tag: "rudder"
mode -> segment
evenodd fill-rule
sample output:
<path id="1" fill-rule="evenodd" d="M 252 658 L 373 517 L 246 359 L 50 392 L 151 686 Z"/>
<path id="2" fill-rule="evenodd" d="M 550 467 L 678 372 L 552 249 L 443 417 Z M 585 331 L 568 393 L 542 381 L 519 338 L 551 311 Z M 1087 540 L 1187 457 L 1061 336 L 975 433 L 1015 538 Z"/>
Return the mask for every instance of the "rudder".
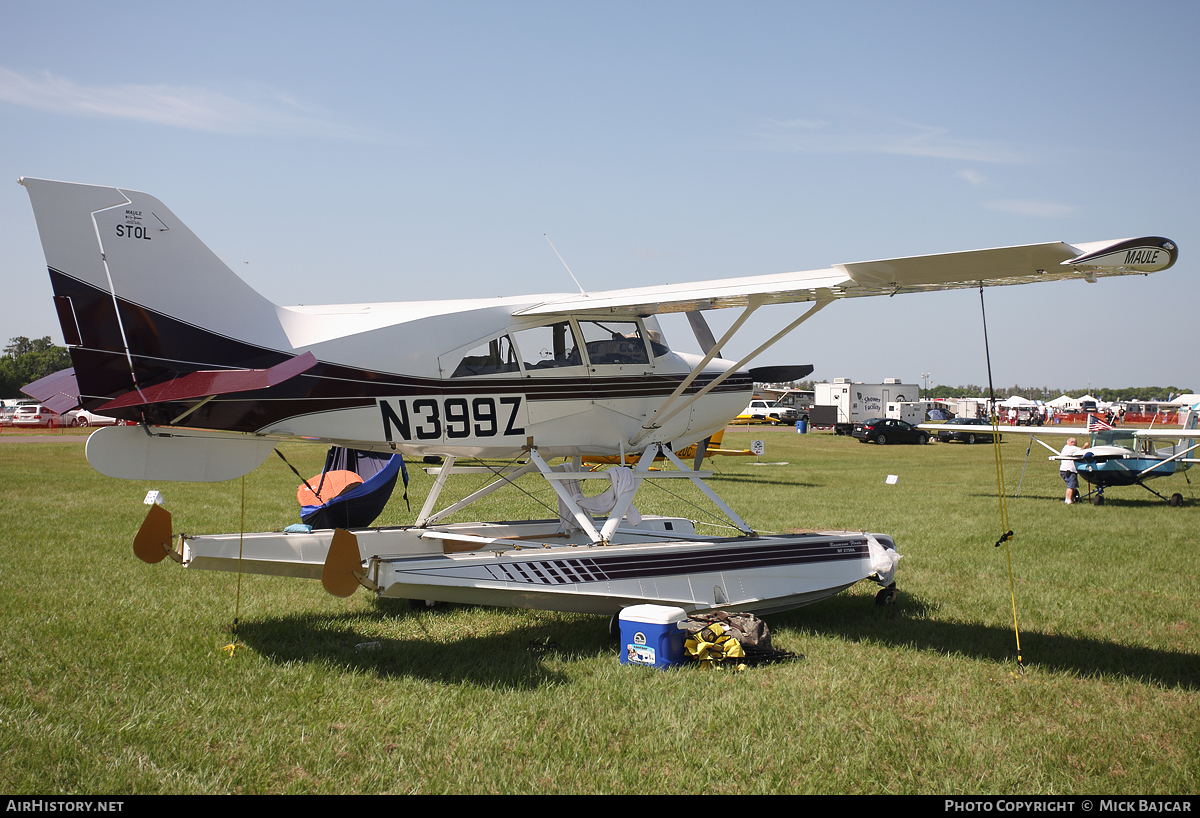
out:
<path id="1" fill-rule="evenodd" d="M 280 324 L 278 308 L 240 279 L 160 201 L 140 191 L 22 178 L 31 199 L 54 290 L 56 305 L 65 340 L 70 348 L 85 406 L 180 372 L 223 367 L 266 368 L 286 359 L 294 352 Z"/>

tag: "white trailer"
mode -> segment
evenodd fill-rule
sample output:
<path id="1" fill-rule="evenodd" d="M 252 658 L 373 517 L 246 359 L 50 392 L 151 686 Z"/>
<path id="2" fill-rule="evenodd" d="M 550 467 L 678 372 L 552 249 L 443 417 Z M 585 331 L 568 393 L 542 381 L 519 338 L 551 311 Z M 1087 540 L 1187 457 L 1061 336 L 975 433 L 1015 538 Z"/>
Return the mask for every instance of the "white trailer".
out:
<path id="1" fill-rule="evenodd" d="M 940 399 L 932 399 L 907 402 L 889 402 L 886 417 L 905 421 L 914 424 L 925 422 L 928 418 L 928 413 L 934 410 L 940 410 L 948 417 L 956 416 L 957 402 Z"/>
<path id="2" fill-rule="evenodd" d="M 915 425 L 925 421 L 927 408 L 923 402 L 888 402 L 885 417 L 902 420 Z"/>
<path id="3" fill-rule="evenodd" d="M 916 401 L 920 395 L 920 387 L 916 384 L 904 384 L 898 379 L 886 379 L 880 384 L 855 383 L 850 378 L 835 378 L 833 384 L 821 383 L 815 384 L 815 403 L 812 415 L 813 425 L 832 426 L 837 434 L 850 434 L 854 424 L 868 419 L 887 417 L 888 403 L 902 403 Z"/>

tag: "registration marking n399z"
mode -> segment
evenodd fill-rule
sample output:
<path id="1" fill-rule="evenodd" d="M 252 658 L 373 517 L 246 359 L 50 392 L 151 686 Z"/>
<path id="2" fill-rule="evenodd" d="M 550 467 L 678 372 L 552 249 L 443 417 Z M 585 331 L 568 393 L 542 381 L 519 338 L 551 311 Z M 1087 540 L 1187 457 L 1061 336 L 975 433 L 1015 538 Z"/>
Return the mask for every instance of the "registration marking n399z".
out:
<path id="1" fill-rule="evenodd" d="M 524 436 L 525 428 L 517 425 L 519 411 L 523 400 L 523 396 L 475 397 L 432 397 L 380 399 L 379 404 L 385 440 L 392 442 L 398 437 L 400 441 L 455 439 L 504 436 Z"/>

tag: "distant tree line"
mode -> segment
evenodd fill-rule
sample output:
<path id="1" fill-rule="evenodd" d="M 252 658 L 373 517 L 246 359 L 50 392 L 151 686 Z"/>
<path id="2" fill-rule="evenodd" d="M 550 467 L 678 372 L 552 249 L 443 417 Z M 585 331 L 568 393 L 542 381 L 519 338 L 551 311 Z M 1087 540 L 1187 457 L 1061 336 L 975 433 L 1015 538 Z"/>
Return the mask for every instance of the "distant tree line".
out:
<path id="1" fill-rule="evenodd" d="M 68 350 L 52 344 L 50 336 L 32 340 L 23 336 L 18 336 L 11 339 L 0 359 L 0 397 L 7 398 L 27 397 L 20 391 L 21 387 L 48 375 L 71 366 Z"/>
<path id="2" fill-rule="evenodd" d="M 1115 388 L 1096 387 L 1089 390 L 1085 388 L 1069 389 L 1053 389 L 1046 387 L 1025 387 L 1017 385 L 1007 387 L 997 388 L 995 392 L 997 398 L 1003 399 L 1016 395 L 1032 400 L 1050 401 L 1063 394 L 1076 398 L 1089 394 L 1104 402 L 1168 400 L 1175 396 L 1191 392 L 1191 388 L 1172 386 L 1154 386 Z M 924 396 L 932 399 L 958 397 L 989 397 L 988 389 L 974 384 L 953 387 L 941 385 L 925 389 Z"/>
<path id="3" fill-rule="evenodd" d="M 1104 402 L 1169 400 L 1175 396 L 1194 392 L 1190 387 L 1158 386 L 1115 388 L 1102 388 L 1054 389 L 1045 386 L 1034 387 L 1015 385 L 996 388 L 995 395 L 1000 400 L 1016 395 L 1032 400 L 1050 401 L 1063 394 L 1076 398 L 1089 394 Z M 921 391 L 924 399 L 944 399 L 958 397 L 990 398 L 988 388 L 973 384 L 954 386 L 937 385 Z M 805 380 L 800 382 L 790 382 L 780 385 L 807 391 L 815 391 L 815 383 L 828 381 Z"/>

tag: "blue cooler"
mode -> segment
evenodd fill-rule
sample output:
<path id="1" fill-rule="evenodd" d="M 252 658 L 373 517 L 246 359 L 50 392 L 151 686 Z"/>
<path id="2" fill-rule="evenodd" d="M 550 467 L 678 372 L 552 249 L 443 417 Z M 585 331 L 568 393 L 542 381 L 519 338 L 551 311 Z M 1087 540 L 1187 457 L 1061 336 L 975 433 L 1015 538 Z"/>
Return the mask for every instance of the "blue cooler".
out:
<path id="1" fill-rule="evenodd" d="M 688 618 L 683 608 L 646 604 L 627 607 L 622 610 L 619 617 L 620 629 L 621 663 L 666 668 L 684 662 L 684 644 L 687 633 L 678 625 Z"/>
<path id="2" fill-rule="evenodd" d="M 808 427 L 808 421 L 802 420 L 796 421 L 796 427 L 797 433 L 802 434 L 806 434 Z"/>

